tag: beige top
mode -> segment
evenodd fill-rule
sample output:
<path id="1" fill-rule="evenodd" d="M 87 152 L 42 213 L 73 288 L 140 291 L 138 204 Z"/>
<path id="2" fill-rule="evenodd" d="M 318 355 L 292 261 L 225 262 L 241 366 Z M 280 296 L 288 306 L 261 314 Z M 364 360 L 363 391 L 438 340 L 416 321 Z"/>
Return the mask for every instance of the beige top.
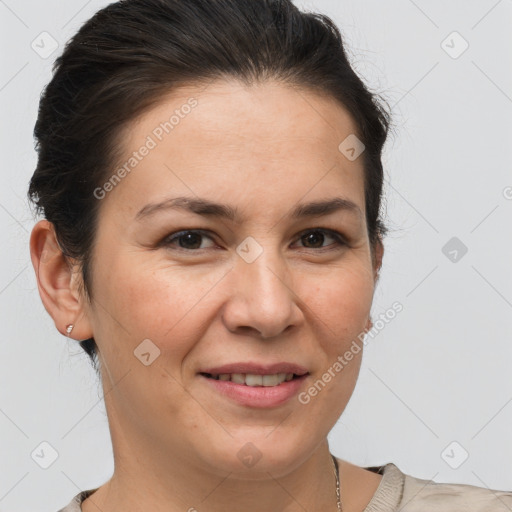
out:
<path id="1" fill-rule="evenodd" d="M 383 466 L 375 467 L 364 468 L 383 475 L 377 490 L 363 512 L 512 512 L 512 492 L 494 490 L 463 484 L 440 483 L 414 477 L 403 473 L 392 462 Z M 80 493 L 64 508 L 58 512 L 81 512 L 81 503 L 97 489 L 92 489 Z"/>

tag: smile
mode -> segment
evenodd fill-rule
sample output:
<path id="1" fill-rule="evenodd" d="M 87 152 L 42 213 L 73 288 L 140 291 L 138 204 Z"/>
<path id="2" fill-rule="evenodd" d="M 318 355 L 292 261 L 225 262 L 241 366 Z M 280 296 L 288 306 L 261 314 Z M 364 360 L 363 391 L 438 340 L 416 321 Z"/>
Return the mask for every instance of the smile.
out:
<path id="1" fill-rule="evenodd" d="M 249 373 L 245 374 L 237 373 L 227 374 L 229 373 L 219 374 L 215 374 L 201 373 L 208 378 L 228 382 L 228 381 L 243 385 L 257 387 L 257 386 L 270 387 L 277 386 L 285 382 L 287 382 L 299 377 L 299 376 L 293 373 L 282 373 L 262 375 Z"/>
<path id="2" fill-rule="evenodd" d="M 271 408 L 280 406 L 288 402 L 291 398 L 299 393 L 309 375 L 309 373 L 300 376 L 292 373 L 268 374 L 211 374 L 202 372 L 198 374 L 216 396 L 224 398 L 243 406 L 255 408 Z"/>

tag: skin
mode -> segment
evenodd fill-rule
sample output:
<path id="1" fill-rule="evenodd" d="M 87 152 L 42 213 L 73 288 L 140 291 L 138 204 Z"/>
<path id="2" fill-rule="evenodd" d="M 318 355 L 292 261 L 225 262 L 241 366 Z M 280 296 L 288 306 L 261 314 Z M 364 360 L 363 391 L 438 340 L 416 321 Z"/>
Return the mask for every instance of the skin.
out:
<path id="1" fill-rule="evenodd" d="M 43 219 L 34 227 L 31 237 L 31 253 L 42 301 L 61 334 L 68 323 L 74 323 L 73 339 L 94 337 L 99 347 L 103 386 L 116 465 L 113 477 L 81 505 L 84 512 L 130 512 L 149 508 L 156 512 L 196 509 L 211 512 L 231 510 L 283 512 L 326 510 L 336 512 L 335 483 L 326 437 L 345 408 L 355 388 L 361 362 L 362 350 L 305 406 L 295 397 L 280 406 L 264 409 L 242 406 L 216 393 L 197 372 L 200 368 L 237 361 L 292 362 L 305 366 L 310 372 L 301 391 L 311 386 L 370 325 L 370 310 L 383 252 L 379 243 L 372 259 L 366 226 L 362 157 L 350 162 L 338 149 L 339 143 L 358 130 L 346 110 L 333 99 L 272 81 L 250 86 L 222 79 L 205 88 L 193 87 L 178 89 L 131 124 L 123 137 L 127 160 L 161 122 L 193 96 L 199 103 L 101 202 L 92 267 L 92 303 L 81 296 L 79 267 L 68 267 L 56 242 L 52 225 Z M 239 209 L 239 222 L 177 210 L 163 210 L 138 222 L 134 217 L 145 205 L 176 196 L 201 197 Z M 339 459 L 344 512 L 363 511 L 383 477 Z M 286 216 L 299 203 L 335 198 L 347 198 L 359 207 L 360 214 L 340 210 L 321 217 L 291 219 Z M 143 339 L 150 339 L 160 349 L 160 356 L 146 367 L 133 353 Z M 254 262 L 248 264 L 235 250 L 250 235 L 264 251 Z M 236 454 L 249 441 L 257 448 L 262 458 L 251 468 L 243 466 Z M 205 229 L 207 236 L 158 244 L 169 235 L 188 229 Z M 329 233 L 314 232 L 320 228 L 338 231 L 348 242 L 339 246 Z"/>

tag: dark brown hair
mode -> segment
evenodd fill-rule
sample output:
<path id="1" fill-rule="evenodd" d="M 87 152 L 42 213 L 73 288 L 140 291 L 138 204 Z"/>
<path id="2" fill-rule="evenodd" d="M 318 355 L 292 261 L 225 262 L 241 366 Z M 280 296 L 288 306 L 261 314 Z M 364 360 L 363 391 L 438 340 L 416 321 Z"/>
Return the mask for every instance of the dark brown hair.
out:
<path id="1" fill-rule="evenodd" d="M 246 84 L 273 79 L 335 98 L 349 111 L 358 129 L 357 135 L 364 144 L 365 194 L 366 218 L 372 252 L 387 232 L 380 215 L 383 180 L 381 153 L 390 127 L 390 115 L 375 94 L 370 92 L 352 68 L 347 58 L 340 33 L 331 19 L 322 14 L 301 12 L 290 0 L 121 0 L 97 12 L 69 41 L 54 65 L 52 78 L 42 93 L 34 133 L 39 160 L 28 190 L 29 199 L 54 227 L 58 241 L 66 257 L 77 261 L 82 271 L 84 296 L 92 301 L 91 276 L 91 258 L 98 218 L 99 201 L 92 192 L 107 180 L 118 158 L 122 128 L 179 85 L 195 85 L 225 77 L 234 78 Z M 80 342 L 97 370 L 97 345 L 92 338 Z"/>

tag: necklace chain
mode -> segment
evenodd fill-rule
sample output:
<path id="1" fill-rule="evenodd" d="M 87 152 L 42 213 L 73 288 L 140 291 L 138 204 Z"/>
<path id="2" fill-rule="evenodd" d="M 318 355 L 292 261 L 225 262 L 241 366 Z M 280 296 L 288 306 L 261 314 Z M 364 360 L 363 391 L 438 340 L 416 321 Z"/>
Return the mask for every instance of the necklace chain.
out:
<path id="1" fill-rule="evenodd" d="M 336 488 L 337 506 L 338 512 L 342 512 L 342 507 L 340 493 L 340 489 L 339 470 L 338 465 L 336 460 L 334 456 L 331 454 L 331 459 L 333 464 L 334 472 L 336 480 Z"/>

